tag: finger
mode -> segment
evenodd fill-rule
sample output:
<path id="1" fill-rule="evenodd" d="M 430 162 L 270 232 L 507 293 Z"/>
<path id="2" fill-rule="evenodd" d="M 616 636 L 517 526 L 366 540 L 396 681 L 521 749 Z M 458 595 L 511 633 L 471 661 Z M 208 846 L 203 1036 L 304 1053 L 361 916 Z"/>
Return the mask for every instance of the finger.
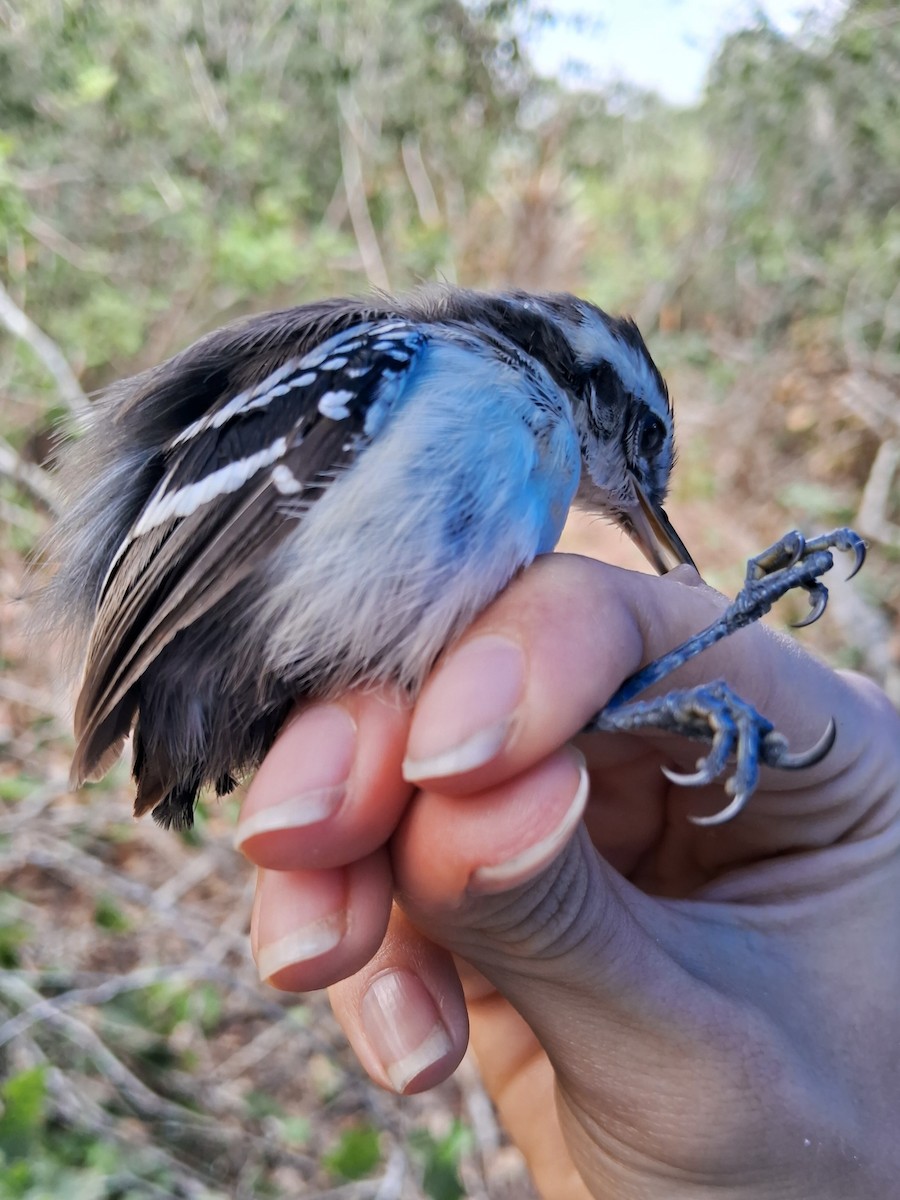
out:
<path id="1" fill-rule="evenodd" d="M 313 869 L 340 866 L 367 856 L 388 839 L 413 789 L 402 777 L 401 765 L 409 723 L 408 709 L 394 693 L 353 693 L 332 704 L 316 705 L 302 711 L 285 726 L 251 784 L 242 809 L 236 837 L 236 845 L 256 865 L 275 870 Z"/>
<path id="2" fill-rule="evenodd" d="M 405 776 L 422 786 L 433 785 L 444 792 L 477 792 L 534 764 L 562 742 L 574 736 L 631 673 L 713 622 L 728 602 L 716 592 L 697 584 L 696 573 L 683 568 L 659 579 L 573 556 L 553 555 L 538 561 L 481 616 L 461 644 L 451 650 L 429 681 L 414 711 L 404 768 Z M 761 708 L 798 750 L 816 741 L 833 713 L 844 707 L 845 696 L 841 679 L 785 640 L 759 625 L 738 632 L 691 661 L 656 688 L 660 692 L 724 677 L 746 699 Z M 691 764 L 697 752 L 679 739 L 666 739 L 676 763 Z"/>
<path id="3" fill-rule="evenodd" d="M 398 909 L 393 910 L 386 938 L 376 953 L 359 972 L 328 989 L 333 1009 L 363 1067 L 376 1082 L 397 1093 L 412 1094 L 434 1086 L 453 1073 L 465 1052 L 468 1038 L 468 1021 L 464 994 L 451 956 L 414 928 Z"/>
<path id="4" fill-rule="evenodd" d="M 360 1059 L 375 1080 L 398 1091 L 415 1091 L 432 1085 L 454 1070 L 465 1049 L 467 1034 L 466 1006 L 458 974 L 451 957 L 395 911 L 388 934 L 375 955 L 356 975 L 332 986 L 331 996 L 334 1009 Z M 434 799 L 428 810 L 428 823 L 435 836 L 428 846 L 420 844 L 412 853 L 424 854 L 415 870 L 429 877 L 431 893 L 456 908 L 465 892 L 494 894 L 530 877 L 559 854 L 581 817 L 587 796 L 587 775 L 580 754 L 566 747 L 530 773 L 527 779 L 479 798 L 479 802 Z M 464 826 L 457 825 L 454 808 L 461 805 L 468 810 Z M 515 797 L 525 787 L 529 803 L 519 807 Z M 461 843 L 456 836 L 457 828 L 465 830 Z M 402 843 L 397 852 L 405 859 Z"/>
<path id="5" fill-rule="evenodd" d="M 426 801 L 415 801 L 392 842 L 392 854 L 403 864 L 411 854 L 409 838 L 421 836 L 421 844 L 415 852 L 424 856 L 415 867 L 418 876 L 422 862 L 427 863 L 427 894 L 436 902 L 453 904 L 466 893 L 482 895 L 506 892 L 533 877 L 557 857 L 581 821 L 588 798 L 589 780 L 583 757 L 571 747 L 564 747 L 519 777 L 481 793 L 474 804 L 469 798 L 431 794 Z M 401 901 L 405 894 L 402 879 L 396 881 Z"/>
<path id="6" fill-rule="evenodd" d="M 345 867 L 312 871 L 261 871 L 254 906 L 251 943 L 261 978 L 281 990 L 302 991 L 324 987 L 359 970 L 376 952 L 385 935 L 391 904 L 391 873 L 386 851 L 380 850 Z"/>

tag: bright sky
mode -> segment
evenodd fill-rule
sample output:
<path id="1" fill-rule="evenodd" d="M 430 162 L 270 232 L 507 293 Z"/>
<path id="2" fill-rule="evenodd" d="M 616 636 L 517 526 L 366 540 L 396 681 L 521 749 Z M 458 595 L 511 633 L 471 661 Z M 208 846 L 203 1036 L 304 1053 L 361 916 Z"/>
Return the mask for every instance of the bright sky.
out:
<path id="1" fill-rule="evenodd" d="M 560 18 L 550 27 L 543 29 L 530 44 L 531 57 L 541 74 L 565 75 L 565 64 L 574 60 L 588 69 L 575 77 L 583 84 L 604 84 L 620 78 L 657 91 L 672 103 L 689 105 L 700 98 L 707 66 L 723 36 L 737 28 L 753 24 L 754 12 L 761 9 L 778 28 L 789 34 L 798 30 L 805 12 L 835 7 L 834 0 L 720 0 L 547 0 L 546 7 Z"/>

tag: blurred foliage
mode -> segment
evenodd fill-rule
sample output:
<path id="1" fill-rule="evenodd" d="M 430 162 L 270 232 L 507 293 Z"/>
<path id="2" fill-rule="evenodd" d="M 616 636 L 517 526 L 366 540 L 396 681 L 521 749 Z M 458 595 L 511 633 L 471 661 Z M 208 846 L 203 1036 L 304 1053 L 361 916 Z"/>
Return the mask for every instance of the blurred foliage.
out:
<path id="1" fill-rule="evenodd" d="M 141 1196 L 171 1197 L 172 1179 L 137 1152 L 65 1128 L 54 1121 L 47 1085 L 47 1068 L 37 1067 L 20 1072 L 7 1080 L 0 1088 L 0 1196 L 3 1200 L 120 1200 Z M 196 1200 L 224 1200 L 224 1194 L 203 1188 L 195 1193 Z"/>
<path id="2" fill-rule="evenodd" d="M 444 1136 L 436 1137 L 428 1130 L 415 1130 L 410 1137 L 410 1145 L 414 1155 L 421 1160 L 423 1174 L 422 1187 L 429 1200 L 463 1200 L 465 1192 L 460 1180 L 459 1167 L 461 1158 L 473 1148 L 474 1139 L 471 1129 L 457 1120 L 453 1122 L 451 1129 Z"/>
<path id="3" fill-rule="evenodd" d="M 370 1125 L 353 1125 L 341 1134 L 335 1147 L 325 1156 L 324 1165 L 338 1177 L 349 1180 L 357 1180 L 373 1173 L 381 1161 L 380 1141 L 378 1131 Z"/>
<path id="4" fill-rule="evenodd" d="M 43 1123 L 46 1097 L 45 1069 L 35 1068 L 21 1073 L 5 1082 L 0 1090 L 3 1110 L 0 1120 L 0 1151 L 8 1158 L 23 1158 L 38 1128 Z"/>
<path id="5" fill-rule="evenodd" d="M 900 322 L 896 292 L 900 271 L 900 13 L 892 0 L 855 0 L 833 26 L 810 25 L 802 39 L 790 40 L 766 24 L 734 35 L 723 46 L 713 69 L 704 106 L 715 170 L 707 195 L 708 229 L 718 244 L 716 256 L 704 260 L 699 297 L 742 330 L 777 332 L 799 317 L 815 313 L 846 317 L 862 347 L 891 353 L 896 368 Z"/>
<path id="6" fill-rule="evenodd" d="M 453 208 L 462 215 L 483 178 L 498 126 L 510 125 L 530 77 L 520 68 L 517 44 L 499 33 L 507 5 L 495 5 L 475 20 L 454 0 L 405 0 L 401 13 L 390 0 L 308 0 L 251 4 L 243 0 L 137 5 L 128 0 L 29 0 L 12 11 L 0 9 L 0 245 L 5 251 L 4 276 L 42 326 L 59 341 L 90 383 L 129 362 L 152 360 L 214 321 L 262 302 L 294 301 L 363 283 L 352 218 L 358 174 L 385 262 L 404 265 L 383 281 L 402 284 L 433 273 L 445 254 L 446 233 L 438 213 Z"/>
<path id="7" fill-rule="evenodd" d="M 464 5 L 457 0 L 294 0 L 133 3 L 121 0 L 25 0 L 0 10 L 0 275 L 18 302 L 60 343 L 88 388 L 163 356 L 201 331 L 238 312 L 376 284 L 401 287 L 436 274 L 469 282 L 583 288 L 608 305 L 635 307 L 651 323 L 668 304 L 678 303 L 680 324 L 723 323 L 735 331 L 777 338 L 798 314 L 846 318 L 863 347 L 896 354 L 900 320 L 894 291 L 900 259 L 900 21 L 892 0 L 855 0 L 833 24 L 811 22 L 792 40 L 763 21 L 728 38 L 714 64 L 703 104 L 683 112 L 621 84 L 605 94 L 568 92 L 534 75 L 514 33 L 540 14 L 525 0 Z M 10 381 L 18 392 L 43 385 L 24 352 Z"/>

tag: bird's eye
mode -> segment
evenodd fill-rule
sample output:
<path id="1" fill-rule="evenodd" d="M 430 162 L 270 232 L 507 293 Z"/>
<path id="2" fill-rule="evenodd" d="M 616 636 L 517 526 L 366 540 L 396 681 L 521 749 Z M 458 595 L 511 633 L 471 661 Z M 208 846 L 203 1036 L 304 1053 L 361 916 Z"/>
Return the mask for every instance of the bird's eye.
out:
<path id="1" fill-rule="evenodd" d="M 666 429 L 659 417 L 651 414 L 645 417 L 639 426 L 637 442 L 638 453 L 641 459 L 646 460 L 655 456 L 663 446 L 666 436 Z"/>

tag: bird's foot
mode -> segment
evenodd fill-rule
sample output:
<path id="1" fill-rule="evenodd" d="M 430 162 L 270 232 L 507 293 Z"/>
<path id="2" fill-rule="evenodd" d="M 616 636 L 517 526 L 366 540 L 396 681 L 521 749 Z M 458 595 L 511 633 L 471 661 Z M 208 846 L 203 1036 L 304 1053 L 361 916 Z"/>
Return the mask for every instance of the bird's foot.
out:
<path id="1" fill-rule="evenodd" d="M 765 614 L 776 600 L 795 587 L 802 587 L 809 595 L 811 612 L 794 627 L 804 627 L 816 621 L 824 612 L 828 597 L 828 590 L 818 579 L 833 566 L 833 549 L 854 553 L 854 565 L 847 578 L 852 579 L 864 564 L 867 545 L 855 532 L 847 528 L 841 528 L 808 540 L 798 531 L 792 531 L 759 555 L 749 560 L 744 585 L 730 608 L 738 608 L 747 616 L 736 627 L 753 622 Z"/>
<path id="2" fill-rule="evenodd" d="M 865 543 L 853 531 L 843 528 L 807 540 L 794 530 L 761 554 L 749 560 L 744 586 L 722 615 L 707 628 L 627 679 L 603 710 L 586 726 L 586 730 L 630 732 L 651 728 L 711 741 L 710 752 L 699 760 L 696 773 L 686 776 L 665 772 L 675 782 L 690 786 L 707 786 L 723 773 L 732 754 L 736 760 L 735 770 L 724 785 L 732 800 L 713 817 L 693 818 L 697 824 L 716 824 L 736 816 L 757 785 L 760 763 L 782 769 L 802 769 L 821 760 L 834 743 L 835 727 L 832 721 L 819 741 L 805 753 L 790 754 L 782 734 L 722 682 L 672 692 L 655 700 L 637 701 L 633 698 L 680 667 L 704 649 L 764 616 L 778 599 L 798 586 L 808 593 L 812 612 L 797 626 L 806 626 L 821 617 L 829 594 L 820 579 L 833 565 L 832 549 L 854 552 L 855 562 L 849 578 L 856 574 L 865 559 Z"/>
<path id="3" fill-rule="evenodd" d="M 633 701 L 616 708 L 605 708 L 591 723 L 589 729 L 632 733 L 648 728 L 711 741 L 709 753 L 698 759 L 696 772 L 688 775 L 677 773 L 664 767 L 663 771 L 672 782 L 684 786 L 706 787 L 724 773 L 730 758 L 735 757 L 735 770 L 725 781 L 724 790 L 732 799 L 720 811 L 710 816 L 689 818 L 697 825 L 719 825 L 738 814 L 757 785 L 760 763 L 777 768 L 795 770 L 814 765 L 827 754 L 834 742 L 836 727 L 831 720 L 819 741 L 807 751 L 795 755 L 788 751 L 786 739 L 775 731 L 771 723 L 740 697 L 722 680 L 674 692 L 648 701 Z"/>

